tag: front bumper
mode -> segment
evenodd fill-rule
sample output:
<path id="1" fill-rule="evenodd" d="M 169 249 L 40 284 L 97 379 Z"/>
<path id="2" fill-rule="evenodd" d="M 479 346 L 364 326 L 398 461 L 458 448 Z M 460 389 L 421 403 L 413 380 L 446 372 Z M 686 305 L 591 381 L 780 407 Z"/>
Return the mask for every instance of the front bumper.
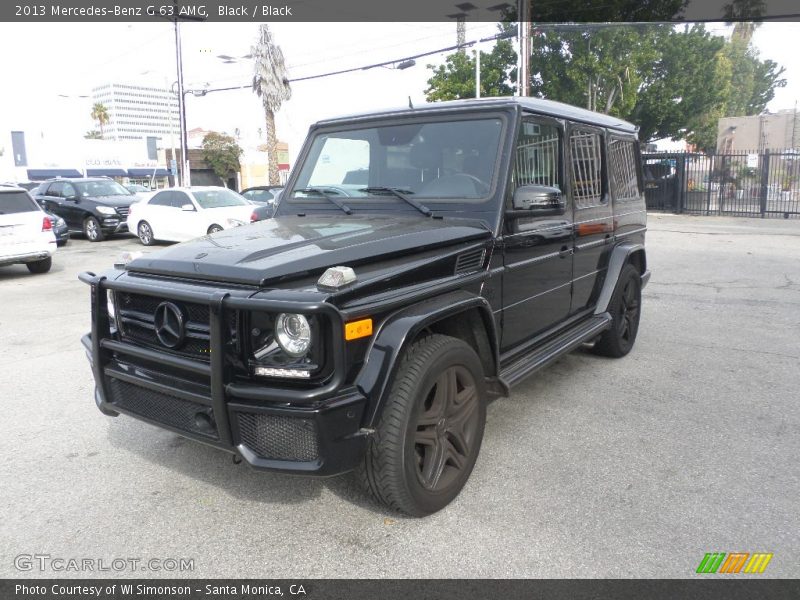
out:
<path id="1" fill-rule="evenodd" d="M 127 220 L 123 217 L 115 217 L 111 217 L 103 218 L 101 222 L 101 229 L 104 233 L 109 234 L 128 232 L 128 227 Z"/>
<path id="2" fill-rule="evenodd" d="M 323 476 L 336 475 L 353 469 L 361 459 L 366 447 L 367 433 L 361 428 L 367 400 L 356 388 L 340 386 L 341 380 L 336 374 L 331 382 L 317 389 L 278 389 L 226 379 L 227 370 L 222 352 L 214 352 L 213 348 L 222 346 L 223 325 L 218 312 L 211 315 L 211 358 L 207 364 L 166 354 L 157 350 L 119 341 L 108 335 L 108 318 L 103 287 L 118 288 L 119 284 L 86 274 L 80 278 L 92 286 L 92 332 L 81 339 L 96 382 L 95 401 L 100 411 L 111 416 L 122 413 L 237 455 L 254 468 L 296 474 Z M 257 300 L 227 298 L 230 304 L 244 306 Z M 224 304 L 224 297 L 219 299 L 221 309 Z"/>

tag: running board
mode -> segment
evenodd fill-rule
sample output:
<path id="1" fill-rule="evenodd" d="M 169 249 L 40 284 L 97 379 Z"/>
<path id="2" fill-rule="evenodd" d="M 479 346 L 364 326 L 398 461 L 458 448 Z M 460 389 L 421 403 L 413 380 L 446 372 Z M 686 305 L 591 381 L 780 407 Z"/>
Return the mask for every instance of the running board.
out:
<path id="1" fill-rule="evenodd" d="M 532 351 L 515 360 L 501 371 L 501 379 L 510 387 L 519 383 L 528 376 L 605 331 L 611 325 L 612 319 L 609 313 L 602 313 L 582 322 L 536 348 Z"/>

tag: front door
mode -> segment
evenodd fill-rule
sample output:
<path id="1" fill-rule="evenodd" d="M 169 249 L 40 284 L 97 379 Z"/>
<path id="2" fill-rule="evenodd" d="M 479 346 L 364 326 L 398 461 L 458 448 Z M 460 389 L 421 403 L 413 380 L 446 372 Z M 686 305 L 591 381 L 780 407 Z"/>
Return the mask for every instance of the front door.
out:
<path id="1" fill-rule="evenodd" d="M 502 352 L 512 350 L 566 318 L 570 308 L 572 269 L 572 209 L 568 201 L 564 214 L 541 217 L 526 217 L 514 220 L 506 219 L 501 243 L 504 254 Z M 537 116 L 525 116 L 521 123 L 515 152 L 512 179 L 507 200 L 507 208 L 511 208 L 513 193 L 520 185 L 540 185 L 554 187 L 564 191 L 564 126 L 560 121 Z"/>

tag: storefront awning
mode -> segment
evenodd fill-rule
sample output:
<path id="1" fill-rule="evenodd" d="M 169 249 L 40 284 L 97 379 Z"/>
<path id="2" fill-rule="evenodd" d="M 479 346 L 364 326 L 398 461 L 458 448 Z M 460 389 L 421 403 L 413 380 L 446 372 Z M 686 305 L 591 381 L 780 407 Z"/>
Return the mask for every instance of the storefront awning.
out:
<path id="1" fill-rule="evenodd" d="M 127 170 L 130 177 L 167 177 L 169 174 L 168 170 L 163 168 L 130 168 Z"/>
<path id="2" fill-rule="evenodd" d="M 51 178 L 60 177 L 82 177 L 83 175 L 81 172 L 75 169 L 27 169 L 28 179 L 32 181 L 43 181 Z"/>
<path id="3" fill-rule="evenodd" d="M 87 170 L 87 176 L 97 176 L 120 177 L 127 177 L 129 176 L 127 171 L 123 169 L 119 168 L 91 168 Z"/>

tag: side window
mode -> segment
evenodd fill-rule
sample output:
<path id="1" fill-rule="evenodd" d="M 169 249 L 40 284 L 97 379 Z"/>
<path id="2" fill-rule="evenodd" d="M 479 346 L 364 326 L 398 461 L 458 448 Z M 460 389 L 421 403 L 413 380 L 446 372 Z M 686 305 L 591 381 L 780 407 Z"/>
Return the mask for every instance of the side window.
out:
<path id="1" fill-rule="evenodd" d="M 171 196 L 171 192 L 166 191 L 164 192 L 160 192 L 154 195 L 150 200 L 148 204 L 156 206 L 167 206 L 169 202 L 169 197 Z"/>
<path id="2" fill-rule="evenodd" d="M 176 208 L 180 208 L 184 205 L 189 204 L 193 204 L 189 198 L 185 193 L 181 192 L 172 192 L 169 206 Z"/>
<path id="3" fill-rule="evenodd" d="M 47 196 L 56 197 L 60 197 L 63 189 L 63 182 L 55 182 L 50 184 L 47 192 Z"/>
<path id="4" fill-rule="evenodd" d="M 602 136 L 596 132 L 578 128 L 571 131 L 570 136 L 570 154 L 572 191 L 576 210 L 601 205 L 607 200 L 604 194 L 602 159 Z"/>
<path id="5" fill-rule="evenodd" d="M 68 198 L 78 196 L 75 188 L 72 184 L 68 183 L 64 183 L 63 188 L 61 194 L 64 198 Z"/>
<path id="6" fill-rule="evenodd" d="M 541 185 L 554 187 L 563 190 L 560 143 L 561 139 L 560 128 L 553 124 L 543 122 L 530 118 L 525 118 L 522 123 L 515 152 L 511 191 L 523 185 Z"/>
<path id="7" fill-rule="evenodd" d="M 632 140 L 625 140 L 611 137 L 608 147 L 609 173 L 612 195 L 615 202 L 627 201 L 640 199 L 640 189 L 637 162 L 636 142 Z"/>

